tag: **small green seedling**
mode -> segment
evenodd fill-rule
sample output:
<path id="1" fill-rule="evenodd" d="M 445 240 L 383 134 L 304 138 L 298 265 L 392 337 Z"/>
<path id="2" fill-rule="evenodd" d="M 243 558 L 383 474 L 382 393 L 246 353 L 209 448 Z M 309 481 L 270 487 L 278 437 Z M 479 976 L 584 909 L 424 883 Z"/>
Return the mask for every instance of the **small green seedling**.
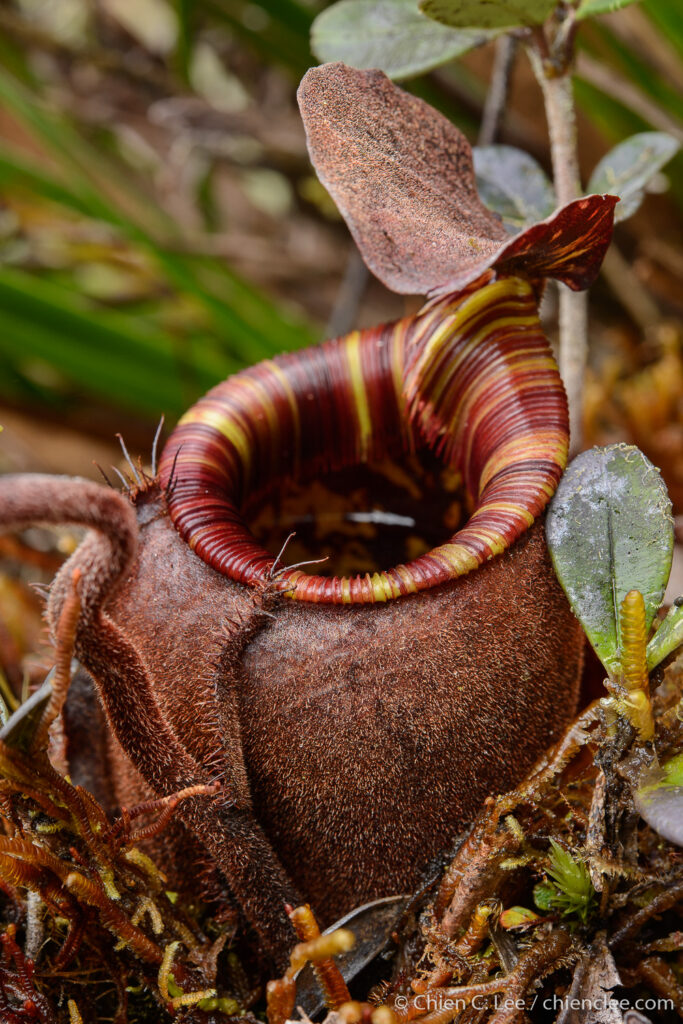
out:
<path id="1" fill-rule="evenodd" d="M 582 923 L 586 923 L 595 905 L 596 894 L 592 884 L 588 870 L 585 865 L 560 846 L 555 840 L 550 839 L 551 847 L 546 873 L 549 879 L 540 883 L 534 887 L 534 902 L 541 911 L 560 912 L 563 916 L 578 917 Z"/>

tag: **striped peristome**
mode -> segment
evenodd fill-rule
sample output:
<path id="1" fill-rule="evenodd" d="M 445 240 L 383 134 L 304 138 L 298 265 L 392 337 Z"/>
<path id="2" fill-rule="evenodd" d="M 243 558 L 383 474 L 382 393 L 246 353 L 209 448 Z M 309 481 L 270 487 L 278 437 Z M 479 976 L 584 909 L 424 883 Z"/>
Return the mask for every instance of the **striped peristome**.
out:
<path id="1" fill-rule="evenodd" d="M 420 314 L 257 364 L 216 386 L 183 416 L 164 450 L 160 469 L 171 519 L 196 554 L 220 573 L 249 586 L 268 579 L 276 560 L 252 537 L 244 510 L 290 479 L 306 481 L 325 473 L 410 453 L 425 443 L 448 465 L 461 473 L 473 511 L 465 525 L 444 543 L 411 562 L 371 574 L 330 578 L 291 568 L 279 577 L 286 594 L 299 601 L 357 605 L 383 601 L 429 588 L 464 575 L 510 546 L 531 524 L 554 493 L 566 461 L 568 445 L 568 414 L 564 390 L 549 345 L 540 328 L 534 286 L 517 276 L 495 280 L 492 272 L 463 293 L 431 302 Z"/>

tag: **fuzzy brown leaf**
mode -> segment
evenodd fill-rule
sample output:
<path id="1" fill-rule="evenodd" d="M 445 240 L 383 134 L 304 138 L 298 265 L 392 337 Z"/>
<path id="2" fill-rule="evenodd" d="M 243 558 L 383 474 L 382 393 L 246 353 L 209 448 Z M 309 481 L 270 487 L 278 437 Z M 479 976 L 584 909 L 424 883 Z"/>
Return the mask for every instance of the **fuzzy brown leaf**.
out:
<path id="1" fill-rule="evenodd" d="M 298 99 L 307 133 L 310 156 L 321 181 L 334 198 L 371 270 L 392 290 L 403 293 L 425 293 L 448 280 L 456 268 L 474 266 L 494 256 L 508 236 L 500 220 L 482 205 L 475 190 L 471 151 L 468 141 L 449 121 L 427 104 L 397 87 L 381 71 L 358 71 L 339 62 L 310 69 L 300 84 Z"/>
<path id="2" fill-rule="evenodd" d="M 491 267 L 528 277 L 556 276 L 574 288 L 587 287 L 595 277 L 611 235 L 614 197 L 591 196 L 570 204 L 511 240 L 498 217 L 483 205 L 476 191 L 471 148 L 466 138 L 448 120 L 424 102 L 400 89 L 378 70 L 361 71 L 336 62 L 309 69 L 301 84 L 298 95 L 312 162 L 322 183 L 334 198 L 368 266 L 387 287 L 399 293 L 439 294 L 464 288 Z"/>

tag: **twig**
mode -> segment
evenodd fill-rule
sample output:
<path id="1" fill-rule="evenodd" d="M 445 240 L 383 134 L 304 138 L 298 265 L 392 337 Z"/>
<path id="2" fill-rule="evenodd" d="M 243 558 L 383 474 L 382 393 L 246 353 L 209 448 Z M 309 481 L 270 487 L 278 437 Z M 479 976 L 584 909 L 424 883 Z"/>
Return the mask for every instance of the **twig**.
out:
<path id="1" fill-rule="evenodd" d="M 25 944 L 24 951 L 27 958 L 32 961 L 36 961 L 40 952 L 45 934 L 44 921 L 45 908 L 40 895 L 34 891 L 28 890 L 26 898 L 26 907 Z"/>
<path id="2" fill-rule="evenodd" d="M 351 330 L 356 321 L 358 308 L 368 283 L 369 277 L 369 272 L 358 251 L 354 244 L 349 256 L 343 278 L 338 291 L 332 311 L 325 329 L 325 337 L 339 337 Z"/>
<path id="3" fill-rule="evenodd" d="M 562 207 L 582 194 L 578 160 L 576 120 L 573 98 L 570 59 L 573 35 L 570 29 L 562 33 L 564 52 L 549 53 L 543 30 L 539 29 L 535 37 L 535 44 L 529 47 L 530 60 L 543 94 L 550 144 L 557 204 Z M 588 316 L 587 293 L 571 291 L 565 284 L 559 284 L 559 326 L 560 340 L 559 367 L 567 394 L 570 416 L 571 438 L 571 454 L 581 449 L 582 440 L 583 388 L 588 349 Z"/>
<path id="4" fill-rule="evenodd" d="M 648 905 L 635 913 L 614 933 L 609 941 L 610 948 L 615 949 L 634 936 L 653 916 L 663 913 L 675 906 L 678 902 L 683 901 L 683 880 L 669 886 L 650 901 Z"/>
<path id="5" fill-rule="evenodd" d="M 485 102 L 477 142 L 479 146 L 491 145 L 497 139 L 507 102 L 511 73 L 513 68 L 518 42 L 517 38 L 511 34 L 506 33 L 496 41 L 495 54 L 490 83 Z"/>
<path id="6" fill-rule="evenodd" d="M 593 86 L 639 115 L 653 127 L 673 135 L 683 143 L 683 125 L 679 119 L 671 116 L 630 81 L 619 74 L 616 70 L 601 63 L 582 51 L 577 56 L 576 70 L 578 75 Z"/>
<path id="7" fill-rule="evenodd" d="M 610 288 L 637 326 L 643 331 L 648 329 L 660 319 L 657 305 L 641 282 L 629 263 L 616 246 L 612 245 L 605 255 L 601 269 Z"/>

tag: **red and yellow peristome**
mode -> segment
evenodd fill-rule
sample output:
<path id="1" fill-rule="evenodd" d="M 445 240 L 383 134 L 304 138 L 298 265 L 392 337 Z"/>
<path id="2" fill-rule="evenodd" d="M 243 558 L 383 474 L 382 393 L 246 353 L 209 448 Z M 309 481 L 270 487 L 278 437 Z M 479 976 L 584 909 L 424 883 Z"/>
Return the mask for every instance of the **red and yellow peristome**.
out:
<path id="1" fill-rule="evenodd" d="M 319 603 L 362 604 L 387 601 L 457 579 L 509 547 L 539 515 L 554 492 L 566 462 L 568 445 L 568 411 L 559 373 L 538 319 L 537 295 L 532 284 L 515 276 L 494 280 L 492 272 L 465 293 L 431 302 L 417 315 L 257 364 L 216 386 L 181 418 L 164 451 L 160 467 L 170 515 L 178 531 L 198 556 L 222 574 L 249 586 L 268 578 L 276 559 L 255 541 L 243 514 L 244 507 L 288 480 L 307 481 L 325 473 L 408 454 L 426 443 L 446 465 L 461 473 L 473 510 L 465 525 L 446 541 L 413 561 L 379 572 L 351 577 L 328 577 L 291 569 L 278 576 L 286 594 L 295 600 Z"/>

